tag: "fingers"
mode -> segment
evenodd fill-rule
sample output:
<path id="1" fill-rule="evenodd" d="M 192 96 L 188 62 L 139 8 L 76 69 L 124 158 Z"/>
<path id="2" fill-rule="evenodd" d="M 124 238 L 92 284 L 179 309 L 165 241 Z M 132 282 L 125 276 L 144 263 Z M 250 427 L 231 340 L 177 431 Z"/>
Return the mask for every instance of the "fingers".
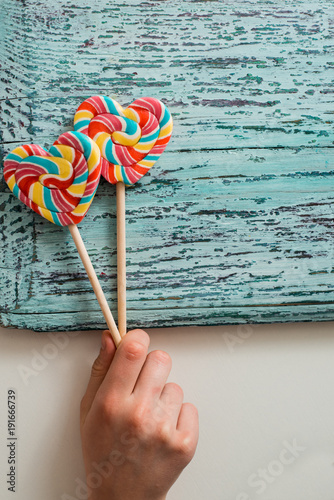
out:
<path id="1" fill-rule="evenodd" d="M 161 416 L 168 417 L 170 421 L 174 428 L 176 428 L 183 401 L 183 392 L 182 388 L 178 385 L 174 383 L 168 383 L 164 387 L 160 397 L 160 400 L 158 404 Z"/>
<path id="2" fill-rule="evenodd" d="M 184 403 L 181 408 L 178 420 L 177 427 L 177 432 L 178 436 L 179 446 L 185 457 L 190 461 L 194 455 L 198 441 L 199 433 L 199 424 L 198 413 L 197 409 L 193 404 L 189 403 Z"/>
<path id="3" fill-rule="evenodd" d="M 139 375 L 134 391 L 134 395 L 139 399 L 143 401 L 148 400 L 154 404 L 157 402 L 160 397 L 166 383 L 172 365 L 170 356 L 163 351 L 154 351 L 149 353 Z"/>
<path id="4" fill-rule="evenodd" d="M 111 366 L 99 390 L 99 397 L 106 398 L 114 396 L 121 399 L 132 394 L 140 372 L 145 362 L 150 340 L 146 332 L 142 330 L 135 330 L 128 333 L 122 340 L 116 352 Z"/>
<path id="5" fill-rule="evenodd" d="M 81 403 L 81 419 L 84 420 L 92 404 L 96 394 L 104 379 L 108 371 L 116 351 L 110 332 L 107 330 L 102 333 L 101 344 L 101 350 L 92 367 L 90 379 L 84 396 Z"/>

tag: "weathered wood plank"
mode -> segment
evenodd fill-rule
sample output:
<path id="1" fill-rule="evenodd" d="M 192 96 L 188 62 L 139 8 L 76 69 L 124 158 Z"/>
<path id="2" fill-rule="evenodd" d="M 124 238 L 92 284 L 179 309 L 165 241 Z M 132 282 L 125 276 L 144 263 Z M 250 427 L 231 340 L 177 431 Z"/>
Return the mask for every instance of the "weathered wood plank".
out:
<path id="1" fill-rule="evenodd" d="M 265 308 L 264 317 L 268 317 L 268 305 L 272 316 L 275 308 L 290 304 L 290 312 L 303 303 L 333 303 L 334 295 L 333 285 L 332 208 L 334 181 L 333 171 L 326 168 L 325 152 L 270 150 L 221 152 L 222 175 L 215 178 L 216 161 L 209 152 L 203 152 L 201 159 L 183 152 L 178 168 L 171 159 L 177 153 L 167 152 L 153 176 L 148 176 L 137 186 L 127 191 L 127 237 L 128 305 L 131 321 L 145 313 L 152 316 L 148 324 L 156 324 L 158 315 L 164 320 L 166 310 L 175 312 L 177 318 L 179 309 L 189 311 L 184 321 L 209 322 L 221 310 L 231 307 L 238 308 L 239 319 L 252 318 L 255 310 Z M 20 300 L 20 314 L 35 314 L 41 307 L 44 313 L 77 312 L 79 324 L 90 325 L 85 319 L 88 311 L 96 315 L 96 302 L 67 230 L 51 225 L 33 214 L 36 238 L 35 259 L 30 265 L 33 274 L 30 280 L 31 298 Z M 115 195 L 114 188 L 102 181 L 91 209 L 81 226 L 84 239 L 109 301 L 115 312 L 116 290 Z M 197 178 L 198 165 L 205 165 Z M 201 316 L 193 315 L 197 309 L 201 309 Z M 166 171 L 169 163 L 175 165 Z M 278 173 L 281 163 L 283 172 Z"/>
<path id="2" fill-rule="evenodd" d="M 246 101 L 239 103 L 236 95 L 234 100 L 222 100 L 222 105 L 215 105 L 216 101 L 212 100 L 200 107 L 191 103 L 175 102 L 164 98 L 164 93 L 157 93 L 173 112 L 175 122 L 172 141 L 168 146 L 168 150 L 207 150 L 243 148 L 294 147 L 331 147 L 333 143 L 333 134 L 334 112 L 331 108 L 332 94 L 319 102 L 309 96 L 302 106 L 297 107 L 295 102 L 282 102 L 282 99 L 272 107 L 263 109 L 260 103 L 254 105 Z M 36 141 L 42 145 L 51 145 L 57 136 L 67 130 L 73 130 L 73 117 L 78 105 L 92 93 L 85 93 L 85 95 L 71 95 L 66 97 L 38 98 L 24 98 L 0 101 L 2 125 L 2 139 L 4 143 L 28 141 Z M 115 93 L 110 89 L 105 91 L 126 106 L 136 98 L 148 93 L 134 90 L 131 97 Z"/>
<path id="3" fill-rule="evenodd" d="M 0 53 L 2 68 L 0 92 L 2 148 L 5 154 L 21 142 L 36 142 L 48 148 L 59 134 L 72 128 L 73 111 L 86 96 L 105 92 L 125 104 L 140 96 L 151 95 L 163 99 L 172 111 L 175 125 L 172 141 L 154 169 L 133 188 L 127 189 L 127 253 L 129 326 L 167 326 L 253 322 L 333 320 L 334 289 L 333 226 L 334 170 L 333 163 L 333 3 L 325 0 L 310 4 L 303 0 L 270 4 L 263 0 L 241 1 L 132 2 L 114 8 L 105 0 L 95 7 L 85 0 L 69 6 L 58 0 L 37 6 L 36 0 L 25 1 L 20 7 L 14 0 L 3 2 L 1 13 L 2 27 Z M 105 325 L 67 229 L 55 227 L 23 207 L 0 181 L 1 232 L 0 299 L 1 322 L 6 326 L 48 330 L 99 328 Z M 114 313 L 116 308 L 115 188 L 102 181 L 91 208 L 80 229 Z"/>

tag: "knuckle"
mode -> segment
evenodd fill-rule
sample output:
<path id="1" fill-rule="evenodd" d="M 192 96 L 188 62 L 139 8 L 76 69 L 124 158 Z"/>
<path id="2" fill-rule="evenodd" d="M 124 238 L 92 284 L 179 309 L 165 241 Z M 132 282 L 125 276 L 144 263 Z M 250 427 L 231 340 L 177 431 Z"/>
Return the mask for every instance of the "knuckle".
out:
<path id="1" fill-rule="evenodd" d="M 109 423 L 112 421 L 113 417 L 113 412 L 112 412 L 110 407 L 106 404 L 101 404 L 100 407 L 99 415 L 101 419 L 101 422 L 105 423 Z"/>
<path id="2" fill-rule="evenodd" d="M 183 390 L 178 384 L 171 382 L 167 384 L 168 386 L 168 390 L 177 396 L 178 396 L 179 399 L 183 400 L 184 396 L 184 394 Z"/>
<path id="3" fill-rule="evenodd" d="M 157 364 L 165 366 L 171 364 L 171 359 L 168 353 L 165 352 L 160 350 L 155 350 L 157 351 L 152 351 L 149 355 L 150 359 L 154 360 Z"/>
<path id="4" fill-rule="evenodd" d="M 140 426 L 141 423 L 147 415 L 147 411 L 146 404 L 143 404 L 145 403 L 141 401 L 137 402 L 137 403 L 133 409 L 131 416 L 131 421 L 136 425 Z"/>
<path id="5" fill-rule="evenodd" d="M 100 376 L 105 373 L 105 367 L 99 355 L 95 360 L 92 366 L 91 372 L 91 376 L 94 377 Z"/>
<path id="6" fill-rule="evenodd" d="M 139 359 L 144 356 L 145 356 L 146 352 L 146 346 L 140 342 L 135 340 L 133 340 L 126 342 L 123 346 L 123 350 L 125 358 L 130 361 L 135 361 Z"/>
<path id="7" fill-rule="evenodd" d="M 146 408 L 144 404 L 138 404 L 132 413 L 129 419 L 129 427 L 132 433 L 138 436 L 144 440 L 151 434 L 152 430 L 152 422 Z"/>
<path id="8" fill-rule="evenodd" d="M 101 401 L 99 407 L 99 417 L 101 418 L 101 422 L 103 422 L 109 424 L 113 421 L 115 414 L 114 408 L 110 402 L 105 401 Z"/>
<path id="9" fill-rule="evenodd" d="M 95 402 L 96 408 L 99 416 L 99 420 L 100 418 L 102 423 L 103 422 L 109 423 L 114 420 L 118 413 L 119 405 L 115 399 L 111 396 L 102 398 L 101 396 L 97 396 Z"/>
<path id="10" fill-rule="evenodd" d="M 189 433 L 185 433 L 174 445 L 174 450 L 178 456 L 186 462 L 189 462 L 192 458 L 195 452 L 196 445 L 195 447 L 194 441 L 191 434 Z"/>
<path id="11" fill-rule="evenodd" d="M 171 424 L 167 421 L 165 421 L 160 424 L 156 432 L 157 436 L 156 436 L 160 443 L 164 446 L 169 447 L 172 439 L 172 428 Z"/>
<path id="12" fill-rule="evenodd" d="M 158 401 L 161 394 L 161 385 L 157 384 L 159 383 L 153 383 L 150 389 L 150 393 L 152 397 L 152 398 L 156 398 Z"/>

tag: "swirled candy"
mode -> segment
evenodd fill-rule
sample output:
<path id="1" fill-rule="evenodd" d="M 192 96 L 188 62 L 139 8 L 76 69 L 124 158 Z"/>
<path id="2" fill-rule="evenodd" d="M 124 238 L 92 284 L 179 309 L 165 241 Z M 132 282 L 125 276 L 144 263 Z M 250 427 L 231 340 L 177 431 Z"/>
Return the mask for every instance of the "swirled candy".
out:
<path id="1" fill-rule="evenodd" d="M 79 223 L 85 216 L 91 204 L 99 182 L 101 171 L 101 157 L 99 148 L 90 138 L 83 134 L 76 132 L 66 132 L 58 138 L 48 152 L 38 145 L 33 144 L 25 145 L 15 148 L 6 158 L 4 162 L 4 178 L 12 192 L 24 203 L 30 208 L 50 221 L 61 226 Z"/>
<path id="2" fill-rule="evenodd" d="M 163 103 L 157 99 L 149 97 L 137 99 L 129 107 L 125 109 L 116 101 L 106 96 L 93 96 L 83 102 L 77 110 L 74 120 L 74 129 L 87 135 L 93 139 L 99 147 L 102 155 L 102 175 L 111 183 L 123 182 L 127 185 L 133 184 L 146 174 L 159 158 L 169 141 L 171 136 L 173 124 L 171 114 Z"/>

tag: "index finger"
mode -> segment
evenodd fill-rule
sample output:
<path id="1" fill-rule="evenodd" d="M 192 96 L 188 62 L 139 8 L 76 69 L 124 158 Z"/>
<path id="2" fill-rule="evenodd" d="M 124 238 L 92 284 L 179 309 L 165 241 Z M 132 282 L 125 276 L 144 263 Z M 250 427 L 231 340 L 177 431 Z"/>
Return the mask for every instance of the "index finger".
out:
<path id="1" fill-rule="evenodd" d="M 103 398 L 113 395 L 124 397 L 131 395 L 135 386 L 140 372 L 145 362 L 150 341 L 148 334 L 142 330 L 134 330 L 127 333 L 123 338 L 118 348 L 108 371 L 98 391 L 99 395 Z"/>

